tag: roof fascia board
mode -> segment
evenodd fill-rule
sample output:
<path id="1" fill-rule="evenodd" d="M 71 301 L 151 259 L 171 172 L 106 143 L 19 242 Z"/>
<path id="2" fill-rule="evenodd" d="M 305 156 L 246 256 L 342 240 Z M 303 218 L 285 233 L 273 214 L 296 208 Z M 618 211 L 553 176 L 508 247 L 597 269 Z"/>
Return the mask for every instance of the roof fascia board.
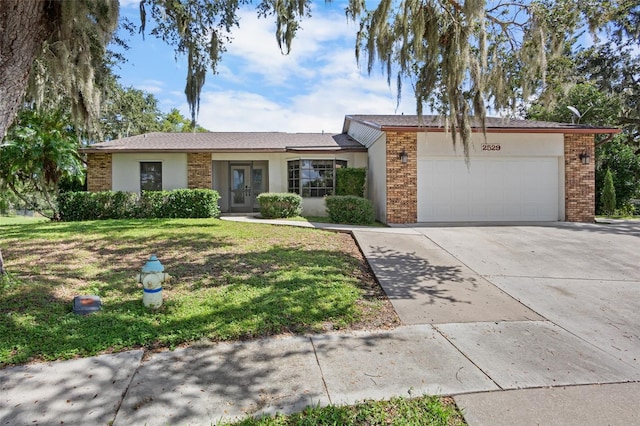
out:
<path id="1" fill-rule="evenodd" d="M 337 148 L 329 147 L 324 149 L 317 147 L 303 148 L 305 147 L 291 147 L 293 148 L 271 149 L 178 149 L 154 149 L 150 148 L 142 149 L 108 149 L 82 148 L 78 151 L 82 153 L 145 153 L 149 152 L 158 153 L 241 153 L 278 153 L 293 152 L 297 153 L 301 152 L 308 153 L 352 152 L 367 152 L 366 147 L 359 147 Z"/>
<path id="2" fill-rule="evenodd" d="M 559 128 L 521 128 L 487 128 L 486 133 L 551 133 L 574 134 L 617 134 L 621 132 L 621 129 L 607 128 L 581 128 L 577 129 Z M 420 127 L 398 126 L 374 126 L 383 131 L 406 132 L 438 132 L 443 133 L 450 131 L 441 127 Z M 477 133 L 482 133 L 482 129 L 474 128 L 473 127 L 472 132 Z"/>
<path id="3" fill-rule="evenodd" d="M 252 153 L 256 152 L 263 153 L 277 153 L 286 152 L 287 150 L 283 148 L 275 149 L 213 149 L 209 148 L 195 149 L 165 149 L 143 148 L 125 148 L 121 149 L 115 148 L 106 148 L 102 149 L 96 148 L 80 148 L 79 151 L 85 153 L 144 153 L 148 152 L 161 153 Z"/>

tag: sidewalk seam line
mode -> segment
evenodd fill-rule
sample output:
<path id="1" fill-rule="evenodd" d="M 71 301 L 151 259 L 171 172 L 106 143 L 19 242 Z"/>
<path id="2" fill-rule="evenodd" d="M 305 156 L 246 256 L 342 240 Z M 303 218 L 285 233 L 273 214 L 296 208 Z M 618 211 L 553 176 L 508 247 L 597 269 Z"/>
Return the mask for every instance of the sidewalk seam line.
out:
<path id="1" fill-rule="evenodd" d="M 127 395 L 134 378 L 138 375 L 139 370 L 143 363 L 143 359 L 145 354 L 144 350 L 135 370 L 132 375 L 127 386 L 122 394 L 119 402 L 117 406 L 112 420 L 110 423 L 111 425 L 115 423 L 118 414 L 125 399 Z"/>
<path id="2" fill-rule="evenodd" d="M 468 356 L 455 345 L 436 325 L 431 325 L 431 327 L 456 349 L 456 350 L 481 372 L 498 387 L 498 391 L 504 391 L 505 389 L 501 386 L 486 372 Z"/>
<path id="3" fill-rule="evenodd" d="M 318 356 L 316 347 L 312 337 L 310 336 L 309 335 L 309 340 L 312 346 L 314 354 L 321 376 L 322 383 L 330 405 L 334 405 L 333 404 L 328 388 L 320 362 Z"/>

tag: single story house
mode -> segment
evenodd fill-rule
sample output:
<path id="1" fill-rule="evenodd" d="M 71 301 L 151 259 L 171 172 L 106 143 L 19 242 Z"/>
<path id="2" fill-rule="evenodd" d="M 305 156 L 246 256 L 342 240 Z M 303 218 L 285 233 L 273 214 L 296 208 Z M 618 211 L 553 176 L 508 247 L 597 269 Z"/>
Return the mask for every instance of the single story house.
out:
<path id="1" fill-rule="evenodd" d="M 258 209 L 256 196 L 263 192 L 294 192 L 302 195 L 304 214 L 325 215 L 323 196 L 334 192 L 334 169 L 342 167 L 366 167 L 368 171 L 366 196 L 373 202 L 378 220 L 385 223 L 500 221 L 564 221 L 593 222 L 595 209 L 595 181 L 594 142 L 596 134 L 616 134 L 619 129 L 513 119 L 486 118 L 486 138 L 479 124 L 474 129 L 467 162 L 461 146 L 454 147 L 451 135 L 438 117 L 407 115 L 347 115 L 340 134 L 298 134 L 272 132 L 150 133 L 92 145 L 83 150 L 87 158 L 87 183 L 89 191 L 113 190 L 117 191 L 166 190 L 181 188 L 213 188 L 221 194 L 220 208 L 224 212 L 250 212 Z"/>

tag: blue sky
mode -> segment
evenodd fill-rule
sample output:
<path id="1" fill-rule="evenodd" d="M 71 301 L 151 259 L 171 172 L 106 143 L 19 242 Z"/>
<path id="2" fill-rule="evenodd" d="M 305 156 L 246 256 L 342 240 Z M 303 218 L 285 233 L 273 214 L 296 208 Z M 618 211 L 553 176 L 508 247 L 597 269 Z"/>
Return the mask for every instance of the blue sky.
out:
<path id="1" fill-rule="evenodd" d="M 201 97 L 199 124 L 212 131 L 340 132 L 345 114 L 415 114 L 415 101 L 410 86 L 405 84 L 401 105 L 396 109 L 396 90 L 387 85 L 386 78 L 377 68 L 369 77 L 364 64 L 361 69 L 356 62 L 354 53 L 357 24 L 347 21 L 344 12 L 345 2 L 335 1 L 329 5 L 319 1 L 313 6 L 312 17 L 303 21 L 302 27 L 293 43 L 292 52 L 286 56 L 281 54 L 276 42 L 274 25 L 271 19 L 258 19 L 254 5 L 240 11 L 240 27 L 233 30 L 232 41 L 219 64 L 217 76 L 209 73 Z M 167 112 L 172 108 L 177 108 L 187 117 L 188 111 L 184 93 L 186 62 L 184 58 L 175 59 L 174 52 L 161 41 L 149 36 L 144 39 L 138 35 L 129 40 L 131 49 L 124 54 L 129 61 L 116 70 L 124 86 L 132 86 L 154 94 L 159 99 L 161 111 Z M 121 0 L 121 16 L 126 16 L 134 22 L 139 22 L 138 0 Z"/>

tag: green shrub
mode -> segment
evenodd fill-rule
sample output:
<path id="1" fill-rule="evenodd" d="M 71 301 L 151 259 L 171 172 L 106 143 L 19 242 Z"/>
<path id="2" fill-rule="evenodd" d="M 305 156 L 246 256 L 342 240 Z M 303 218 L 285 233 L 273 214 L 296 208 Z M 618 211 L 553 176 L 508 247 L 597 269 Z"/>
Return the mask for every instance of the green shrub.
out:
<path id="1" fill-rule="evenodd" d="M 95 193 L 83 192 L 65 192 L 58 195 L 58 205 L 60 216 L 60 220 L 65 221 L 75 221 L 90 220 L 96 218 L 98 215 L 98 211 Z"/>
<path id="2" fill-rule="evenodd" d="M 219 195 L 216 191 L 205 189 L 178 189 L 167 193 L 166 204 L 166 212 L 168 218 L 197 218 L 220 217 L 220 210 L 218 205 Z"/>
<path id="3" fill-rule="evenodd" d="M 353 168 L 348 167 L 344 168 L 340 168 L 336 169 L 336 195 L 342 196 L 346 196 L 350 195 L 358 197 L 364 197 L 366 178 L 366 168 Z"/>
<path id="4" fill-rule="evenodd" d="M 112 219 L 125 219 L 134 217 L 136 206 L 138 199 L 138 195 L 134 193 L 118 191 L 113 193 L 108 202 L 108 207 L 107 216 Z"/>
<path id="5" fill-rule="evenodd" d="M 294 217 L 300 215 L 302 211 L 302 198 L 300 195 L 291 193 L 261 193 L 257 198 L 260 204 L 260 213 L 263 218 L 283 218 Z"/>
<path id="6" fill-rule="evenodd" d="M 327 196 L 325 199 L 326 210 L 332 222 L 336 223 L 355 224 L 371 224 L 375 222 L 375 217 L 373 205 L 371 201 L 361 197 L 351 196 Z"/>
<path id="7" fill-rule="evenodd" d="M 66 192 L 59 195 L 58 202 L 61 220 L 66 221 L 136 218 L 196 218 L 219 217 L 220 213 L 218 205 L 219 194 L 215 191 L 207 189 L 180 189 L 172 191 L 148 191 L 139 196 L 135 193 L 106 191 L 102 192 Z"/>
<path id="8" fill-rule="evenodd" d="M 625 202 L 621 207 L 616 209 L 615 214 L 616 216 L 629 217 L 636 215 L 636 208 L 634 204 L 633 204 L 630 199 L 629 201 Z"/>
<path id="9" fill-rule="evenodd" d="M 166 210 L 166 200 L 168 196 L 168 191 L 143 191 L 139 198 L 139 200 L 135 212 L 135 216 L 139 218 L 164 218 L 168 217 Z"/>
<path id="10" fill-rule="evenodd" d="M 601 197 L 602 203 L 602 209 L 603 213 L 609 215 L 614 214 L 616 207 L 616 194 L 612 174 L 608 168 L 604 180 L 604 184 Z"/>

